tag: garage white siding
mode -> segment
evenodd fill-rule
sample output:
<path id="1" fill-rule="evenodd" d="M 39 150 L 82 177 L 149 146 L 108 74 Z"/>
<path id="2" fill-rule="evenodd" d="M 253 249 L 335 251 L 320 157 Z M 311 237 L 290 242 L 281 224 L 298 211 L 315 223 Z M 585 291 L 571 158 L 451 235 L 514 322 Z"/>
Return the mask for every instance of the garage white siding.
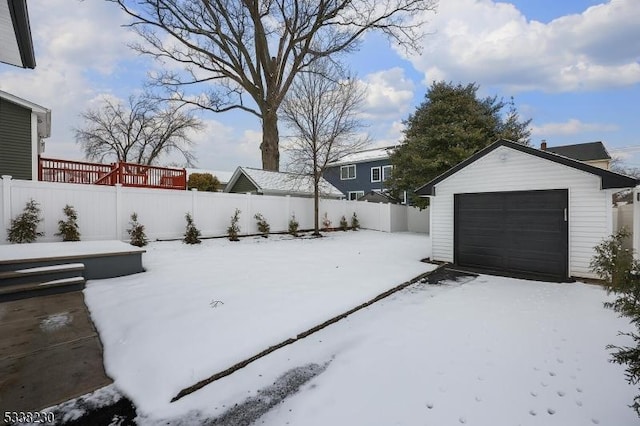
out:
<path id="1" fill-rule="evenodd" d="M 612 232 L 611 207 L 611 191 L 600 189 L 600 178 L 595 175 L 506 147 L 501 146 L 435 185 L 435 196 L 431 198 L 431 224 L 432 256 L 434 260 L 453 262 L 454 224 L 454 208 L 453 195 L 457 193 L 469 193 L 561 189 L 569 189 L 569 275 L 579 277 L 594 277 L 588 266 L 594 253 L 593 248 Z"/>

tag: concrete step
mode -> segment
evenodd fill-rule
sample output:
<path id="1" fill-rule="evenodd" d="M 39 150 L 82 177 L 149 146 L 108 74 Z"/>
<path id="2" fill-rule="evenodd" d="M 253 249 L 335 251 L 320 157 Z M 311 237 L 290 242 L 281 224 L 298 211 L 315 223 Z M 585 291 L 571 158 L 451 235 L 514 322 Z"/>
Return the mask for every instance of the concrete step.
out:
<path id="1" fill-rule="evenodd" d="M 62 293 L 74 291 L 81 291 L 85 285 L 85 278 L 77 276 L 75 277 L 58 279 L 41 282 L 36 282 L 17 284 L 12 285 L 0 286 L 0 302 L 10 301 L 28 298 Z"/>
<path id="2" fill-rule="evenodd" d="M 13 285 L 42 282 L 70 278 L 82 276 L 85 268 L 84 263 L 69 263 L 56 265 L 22 268 L 8 271 L 0 272 L 0 288 Z"/>

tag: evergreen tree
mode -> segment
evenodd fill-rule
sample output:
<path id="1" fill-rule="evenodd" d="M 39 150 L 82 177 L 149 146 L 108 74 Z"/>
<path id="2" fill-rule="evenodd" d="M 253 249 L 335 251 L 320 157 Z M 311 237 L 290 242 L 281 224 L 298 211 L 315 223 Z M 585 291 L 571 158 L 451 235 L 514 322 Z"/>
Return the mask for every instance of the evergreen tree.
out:
<path id="1" fill-rule="evenodd" d="M 298 232 L 299 224 L 295 217 L 294 213 L 289 221 L 288 228 L 288 233 L 294 236 L 294 237 L 298 237 Z"/>
<path id="2" fill-rule="evenodd" d="M 352 217 L 351 220 L 351 227 L 354 231 L 359 229 L 360 225 L 359 220 L 356 213 L 354 212 Z"/>
<path id="3" fill-rule="evenodd" d="M 130 227 L 127 231 L 130 237 L 130 244 L 135 246 L 142 247 L 148 245 L 148 240 L 146 235 L 144 231 L 144 226 L 138 222 L 138 218 L 137 213 L 133 212 L 131 216 Z"/>
<path id="4" fill-rule="evenodd" d="M 348 227 L 348 223 L 346 217 L 343 215 L 340 220 L 340 227 L 343 231 L 347 231 Z"/>
<path id="5" fill-rule="evenodd" d="M 200 244 L 202 240 L 198 239 L 202 232 L 196 228 L 192 217 L 190 213 L 186 213 L 185 218 L 187 223 L 186 226 L 186 230 L 184 235 L 183 242 L 187 244 Z"/>
<path id="6" fill-rule="evenodd" d="M 265 218 L 260 213 L 256 213 L 254 216 L 257 222 L 258 229 L 264 238 L 268 238 L 268 235 L 270 231 L 270 226 L 267 222 Z"/>
<path id="7" fill-rule="evenodd" d="M 394 167 L 393 172 L 386 184 L 396 198 L 402 191 L 410 191 L 421 186 L 500 138 L 506 138 L 525 144 L 529 143 L 530 132 L 529 127 L 531 120 L 520 120 L 512 98 L 509 103 L 494 97 L 479 98 L 477 93 L 479 88 L 476 84 L 456 85 L 442 81 L 433 83 L 426 93 L 424 101 L 405 122 L 406 127 L 403 144 L 392 154 L 391 161 Z M 426 207 L 427 200 L 418 198 L 410 194 L 412 200 L 418 207 Z M 503 119 L 501 112 L 508 105 L 510 110 Z"/>
<path id="8" fill-rule="evenodd" d="M 39 204 L 34 200 L 32 199 L 27 202 L 23 212 L 15 219 L 11 221 L 11 227 L 7 230 L 8 234 L 7 240 L 12 243 L 29 243 L 34 242 L 37 238 L 45 235 L 44 232 L 38 232 L 37 229 L 39 223 L 43 220 L 40 216 L 40 211 Z"/>
<path id="9" fill-rule="evenodd" d="M 63 241 L 80 241 L 80 236 L 79 227 L 77 223 L 77 213 L 73 207 L 74 206 L 66 205 L 63 209 L 64 213 L 68 220 L 58 220 L 58 228 L 59 232 L 54 235 L 63 237 Z"/>
<path id="10" fill-rule="evenodd" d="M 239 220 L 239 215 L 241 212 L 240 210 L 236 208 L 234 214 L 231 218 L 231 223 L 227 230 L 228 234 L 228 239 L 231 241 L 239 241 L 238 235 L 240 231 L 240 228 L 238 224 Z"/>

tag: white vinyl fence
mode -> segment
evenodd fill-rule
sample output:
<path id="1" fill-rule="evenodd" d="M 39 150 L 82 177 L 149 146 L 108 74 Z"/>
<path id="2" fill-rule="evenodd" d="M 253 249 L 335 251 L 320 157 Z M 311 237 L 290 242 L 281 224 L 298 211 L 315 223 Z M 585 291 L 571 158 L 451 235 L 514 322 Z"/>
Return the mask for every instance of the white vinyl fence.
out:
<path id="1" fill-rule="evenodd" d="M 272 233 L 287 231 L 289 220 L 294 213 L 301 230 L 313 229 L 313 198 L 286 197 L 156 189 L 147 189 L 116 186 L 86 185 L 15 180 L 3 175 L 0 187 L 0 218 L 2 225 L 0 232 L 0 244 L 6 244 L 7 232 L 12 219 L 21 213 L 28 201 L 32 199 L 40 204 L 43 220 L 38 228 L 46 233 L 39 241 L 60 241 L 61 237 L 56 236 L 58 221 L 65 218 L 62 210 L 66 204 L 72 205 L 78 213 L 78 221 L 82 240 L 105 240 L 109 239 L 128 240 L 127 230 L 131 214 L 136 211 L 140 223 L 144 225 L 147 236 L 152 240 L 181 238 L 185 231 L 185 213 L 191 213 L 198 228 L 204 237 L 224 236 L 235 209 L 241 210 L 240 219 L 241 235 L 255 234 L 259 232 L 253 215 L 260 212 L 270 225 Z M 407 231 L 429 233 L 429 211 L 405 206 L 341 200 L 323 200 L 320 204 L 321 219 L 326 212 L 334 227 L 338 227 L 342 215 L 349 221 L 355 211 L 362 228 L 390 232 Z"/>

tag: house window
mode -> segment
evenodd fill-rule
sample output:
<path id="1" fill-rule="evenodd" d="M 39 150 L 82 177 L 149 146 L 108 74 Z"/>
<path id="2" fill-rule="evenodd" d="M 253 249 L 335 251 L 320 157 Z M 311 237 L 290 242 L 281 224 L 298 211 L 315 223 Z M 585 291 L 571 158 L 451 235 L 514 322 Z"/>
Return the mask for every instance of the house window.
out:
<path id="1" fill-rule="evenodd" d="M 382 181 L 386 181 L 391 175 L 392 170 L 393 166 L 389 165 L 387 166 L 383 166 L 382 169 Z"/>
<path id="2" fill-rule="evenodd" d="M 364 196 L 364 191 L 349 191 L 348 194 L 348 200 L 356 200 L 361 197 Z"/>
<path id="3" fill-rule="evenodd" d="M 381 169 L 378 165 L 378 167 L 372 167 L 371 170 L 371 182 L 380 182 L 381 180 Z"/>
<path id="4" fill-rule="evenodd" d="M 401 204 L 406 205 L 407 203 L 407 192 L 405 191 L 403 191 L 401 195 Z"/>
<path id="5" fill-rule="evenodd" d="M 340 179 L 342 180 L 346 180 L 355 179 L 356 177 L 356 166 L 354 165 L 349 165 L 345 166 L 341 166 L 340 171 Z"/>

